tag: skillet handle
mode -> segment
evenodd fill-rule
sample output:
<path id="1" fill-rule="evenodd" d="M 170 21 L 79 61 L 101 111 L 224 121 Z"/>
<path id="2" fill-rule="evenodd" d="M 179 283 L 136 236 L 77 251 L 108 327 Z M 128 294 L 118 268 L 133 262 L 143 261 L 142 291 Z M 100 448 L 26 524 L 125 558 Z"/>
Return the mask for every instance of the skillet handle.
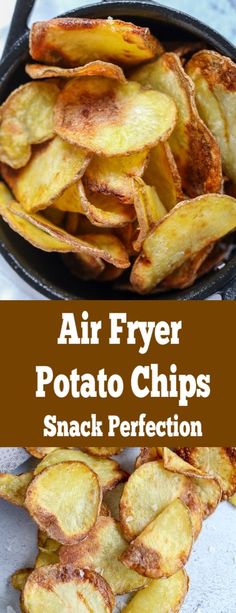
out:
<path id="1" fill-rule="evenodd" d="M 24 34 L 27 29 L 27 21 L 36 0 L 16 0 L 15 8 L 7 38 L 2 57 L 3 60 L 11 49 L 15 42 Z"/>
<path id="2" fill-rule="evenodd" d="M 227 286 L 220 291 L 219 293 L 221 294 L 222 300 L 228 300 L 232 301 L 236 300 L 236 277 L 231 283 L 231 284 Z"/>

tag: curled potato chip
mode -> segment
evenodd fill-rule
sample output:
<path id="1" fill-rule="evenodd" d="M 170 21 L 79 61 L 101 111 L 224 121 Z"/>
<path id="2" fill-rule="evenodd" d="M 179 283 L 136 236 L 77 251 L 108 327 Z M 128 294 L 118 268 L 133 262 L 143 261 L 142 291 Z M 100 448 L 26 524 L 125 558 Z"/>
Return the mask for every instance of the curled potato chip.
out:
<path id="1" fill-rule="evenodd" d="M 87 217 L 91 223 L 99 227 L 113 228 L 114 227 L 121 227 L 133 221 L 135 217 L 135 212 L 133 207 L 122 204 L 116 197 L 102 194 L 103 193 L 94 193 L 90 192 L 87 197 L 81 181 L 80 180 L 78 187 L 82 211 Z"/>
<path id="2" fill-rule="evenodd" d="M 105 269 L 105 263 L 99 258 L 93 256 L 89 254 L 82 254 L 75 253 L 71 254 L 67 254 L 62 258 L 65 264 L 72 274 L 80 279 L 86 280 L 97 279 Z"/>
<path id="3" fill-rule="evenodd" d="M 36 148 L 29 162 L 24 169 L 14 170 L 2 163 L 1 170 L 2 176 L 11 189 L 16 199 L 27 212 L 33 212 L 48 207 L 56 198 L 60 196 L 65 189 L 77 181 L 84 173 L 90 159 L 88 153 L 65 142 L 58 137 Z"/>
<path id="4" fill-rule="evenodd" d="M 157 447 L 151 447 L 149 448 L 145 447 L 140 449 L 140 453 L 136 459 L 135 468 L 137 468 L 143 464 L 154 460 L 162 458 L 162 455 L 159 454 L 158 449 Z"/>
<path id="5" fill-rule="evenodd" d="M 209 447 L 181 448 L 179 447 L 174 449 L 175 453 L 179 455 L 184 461 L 203 472 L 209 473 Z"/>
<path id="6" fill-rule="evenodd" d="M 189 478 L 184 475 L 171 472 L 165 469 L 162 460 L 157 461 L 153 461 L 143 464 L 132 473 L 124 487 L 123 493 L 120 503 L 120 521 L 125 537 L 130 541 L 140 534 L 149 523 L 156 517 L 175 499 L 180 498 L 189 508 L 191 515 L 194 533 L 194 537 L 196 538 L 201 529 L 203 512 L 201 502 L 194 485 Z"/>
<path id="7" fill-rule="evenodd" d="M 182 265 L 185 261 L 216 240 L 222 237 L 234 229 L 236 225 L 236 200 L 228 196 L 213 194 L 208 194 L 198 198 L 180 203 L 167 215 L 163 218 L 149 235 L 144 242 L 142 252 L 134 264 L 131 275 L 131 283 L 137 291 L 145 293 L 150 291 L 177 268 Z"/>
<path id="8" fill-rule="evenodd" d="M 96 473 L 100 484 L 104 492 L 105 492 L 115 487 L 119 482 L 123 481 L 127 478 L 127 474 L 122 470 L 117 462 L 109 458 L 101 458 L 93 457 L 90 455 L 79 450 L 57 449 L 58 450 L 48 455 L 39 463 L 35 469 L 34 474 L 38 474 L 47 467 L 63 462 L 76 461 L 84 463 Z"/>
<path id="9" fill-rule="evenodd" d="M 213 51 L 203 50 L 193 56 L 186 66 L 186 71 L 193 81 L 195 86 L 195 94 L 197 107 L 200 115 L 215 137 L 219 145 L 222 157 L 224 174 L 235 182 L 236 180 L 235 158 L 236 152 L 235 142 L 236 134 L 235 122 L 236 114 L 236 65 L 231 59 Z"/>
<path id="10" fill-rule="evenodd" d="M 119 198 L 127 204 L 132 204 L 134 199 L 132 177 L 135 176 L 142 176 L 148 159 L 148 154 L 145 150 L 138 153 L 124 156 L 125 157 L 116 157 L 106 158 L 99 156 L 94 156 L 87 168 L 84 178 L 88 187 L 91 191 L 100 192 L 113 195 Z"/>
<path id="11" fill-rule="evenodd" d="M 182 569 L 170 577 L 151 581 L 145 589 L 138 592 L 124 608 L 122 613 L 150 613 L 155 611 L 155 613 L 178 613 L 180 610 L 188 590 L 189 581 L 186 572 Z"/>
<path id="12" fill-rule="evenodd" d="M 154 187 L 146 185 L 141 178 L 133 178 L 134 206 L 137 216 L 138 230 L 138 234 L 133 243 L 133 247 L 135 251 L 140 251 L 142 244 L 149 232 L 166 213 L 166 210 L 159 198 Z"/>
<path id="13" fill-rule="evenodd" d="M 7 473 L 0 473 L 0 497 L 18 506 L 24 506 L 25 498 L 28 487 L 33 477 L 33 473 L 29 472 L 18 475 Z"/>
<path id="14" fill-rule="evenodd" d="M 53 205 L 57 210 L 75 213 L 83 213 L 83 210 L 77 182 L 72 185 L 64 191 L 54 202 L 53 200 Z"/>
<path id="15" fill-rule="evenodd" d="M 75 78 L 89 76 L 105 77 L 108 78 L 115 79 L 121 82 L 125 82 L 126 80 L 122 70 L 118 65 L 97 60 L 99 61 L 90 62 L 83 66 L 72 68 L 62 68 L 58 66 L 47 66 L 40 64 L 26 64 L 26 73 L 33 79 L 54 78 L 52 77 L 63 78 Z"/>
<path id="16" fill-rule="evenodd" d="M 23 568 L 25 569 L 20 569 L 15 572 L 11 577 L 11 584 L 13 588 L 22 591 L 27 580 L 29 576 L 33 570 L 32 568 Z"/>
<path id="17" fill-rule="evenodd" d="M 115 520 L 119 521 L 120 515 L 119 508 L 121 496 L 122 496 L 124 488 L 124 482 L 121 482 L 113 489 L 105 493 L 104 497 L 103 499 L 109 510 L 111 515 Z"/>
<path id="18" fill-rule="evenodd" d="M 189 463 L 206 472 L 211 476 L 216 478 L 219 482 L 222 492 L 222 498 L 227 499 L 235 493 L 236 489 L 236 449 L 232 447 L 227 448 L 219 447 L 204 447 L 200 448 L 178 448 L 177 453 L 181 455 L 182 458 L 186 458 Z"/>
<path id="19" fill-rule="evenodd" d="M 148 28 L 143 28 L 128 22 L 112 19 L 61 18 L 33 24 L 30 36 L 30 53 L 34 60 L 49 64 L 67 66 L 79 66 L 98 59 L 128 65 L 135 65 L 154 57 L 162 52 L 163 48 L 157 39 L 152 36 Z"/>
<path id="20" fill-rule="evenodd" d="M 94 153 L 110 157 L 117 155 L 121 156 L 137 152 L 153 146 L 159 141 L 168 138 L 174 127 L 176 119 L 176 107 L 171 98 L 157 91 L 142 88 L 140 84 L 130 81 L 123 84 L 113 80 L 93 78 L 75 79 L 67 83 L 57 100 L 54 117 L 54 129 L 59 136 L 69 142 Z"/>
<path id="21" fill-rule="evenodd" d="M 141 533 L 130 545 L 128 549 L 121 555 L 122 562 L 128 567 L 147 577 L 155 579 L 163 577 L 169 577 L 182 568 L 187 561 L 191 551 L 193 540 L 193 535 L 191 517 L 188 507 L 180 500 L 176 499 L 167 506 Z"/>
<path id="22" fill-rule="evenodd" d="M 49 466 L 36 476 L 27 490 L 25 504 L 30 513 L 41 529 L 46 531 L 50 537 L 64 544 L 73 544 L 85 537 L 87 533 L 95 523 L 99 514 L 101 503 L 101 491 L 97 475 L 87 466 L 80 462 L 72 461 L 69 461 Z M 50 454 L 45 457 L 50 458 Z"/>
<path id="23" fill-rule="evenodd" d="M 11 93 L 0 109 L 0 160 L 15 169 L 19 169 L 27 164 L 31 156 L 31 145 L 43 142 L 53 138 L 54 134 L 53 125 L 53 113 L 56 100 L 60 90 L 56 83 L 44 82 L 46 83 L 28 83 L 20 87 Z"/>
<path id="24" fill-rule="evenodd" d="M 148 163 L 144 173 L 144 181 L 148 184 L 156 188 L 158 194 L 163 204 L 168 211 L 175 206 L 179 201 L 183 200 L 183 196 L 181 180 L 172 152 L 168 142 L 161 142 L 151 150 Z"/>
<path id="25" fill-rule="evenodd" d="M 180 267 L 175 270 L 163 280 L 162 285 L 163 289 L 183 289 L 191 286 L 195 281 L 198 276 L 198 273 L 202 265 L 205 261 L 213 249 L 215 244 L 211 243 L 213 244 L 208 245 L 201 250 L 194 256 L 190 258 L 183 263 Z"/>
<path id="26" fill-rule="evenodd" d="M 127 543 L 122 535 L 119 524 L 112 517 L 100 517 L 94 527 L 80 544 L 69 547 L 63 546 L 60 551 L 60 562 L 64 565 L 68 565 L 78 566 L 99 572 L 106 580 L 115 594 L 121 594 L 138 589 L 147 584 L 147 581 L 135 571 L 126 569 L 119 559 L 127 548 Z"/>
<path id="27" fill-rule="evenodd" d="M 22 596 L 23 610 L 27 613 L 37 613 L 43 610 L 46 612 L 53 611 L 62 611 L 62 606 L 64 611 L 74 611 L 104 613 L 112 613 L 112 609 L 114 604 L 114 597 L 106 581 L 96 573 L 88 570 L 55 564 L 56 565 L 44 566 L 33 571 L 25 584 Z"/>
<path id="28" fill-rule="evenodd" d="M 122 450 L 122 448 L 114 447 L 85 447 L 84 449 L 89 453 L 95 456 L 97 456 L 106 457 L 111 455 L 115 455 L 119 454 Z"/>
<path id="29" fill-rule="evenodd" d="M 175 158 L 182 181 L 184 191 L 192 198 L 202 194 L 212 192 L 220 192 L 222 183 L 221 159 L 218 145 L 214 137 L 200 118 L 195 104 L 193 84 L 185 72 L 177 55 L 173 53 L 164 53 L 158 60 L 138 69 L 133 73 L 132 78 L 144 85 L 148 85 L 172 97 L 178 109 L 178 116 L 175 128 L 170 138 L 170 145 Z"/>
<path id="30" fill-rule="evenodd" d="M 44 457 L 49 453 L 50 453 L 56 449 L 55 447 L 25 447 L 25 448 L 28 452 L 29 453 L 35 457 L 40 459 Z"/>

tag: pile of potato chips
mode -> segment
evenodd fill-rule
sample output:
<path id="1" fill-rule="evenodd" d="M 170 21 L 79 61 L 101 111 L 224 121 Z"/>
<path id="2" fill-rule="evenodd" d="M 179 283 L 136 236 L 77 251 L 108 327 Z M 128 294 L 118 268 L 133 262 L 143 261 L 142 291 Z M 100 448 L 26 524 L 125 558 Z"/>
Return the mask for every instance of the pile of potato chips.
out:
<path id="1" fill-rule="evenodd" d="M 230 59 L 212 51 L 196 50 L 197 45 L 187 46 L 168 52 L 149 30 L 130 23 L 112 19 L 61 18 L 34 24 L 30 34 L 30 55 L 38 63 L 26 64 L 26 73 L 32 80 L 13 91 L 0 108 L 0 154 L 2 182 L 0 186 L 0 213 L 9 226 L 40 250 L 62 253 L 68 271 L 80 279 L 114 283 L 117 287 L 144 294 L 191 286 L 196 279 L 225 261 L 234 242 L 232 234 L 222 243 L 222 239 L 236 228 L 236 177 L 235 154 L 236 66 Z"/>
<path id="2" fill-rule="evenodd" d="M 12 577 L 12 585 L 21 592 L 21 608 L 26 613 L 36 613 L 43 611 L 110 613 L 114 610 L 116 596 L 126 594 L 127 602 L 122 610 L 126 613 L 178 613 L 188 590 L 189 581 L 184 567 L 191 553 L 192 545 L 200 533 L 203 521 L 213 513 L 222 499 L 229 499 L 235 506 L 236 478 L 236 448 L 178 448 L 173 451 L 164 447 L 141 449 L 133 473 L 128 475 L 110 455 L 121 453 L 121 448 L 88 448 L 81 450 L 74 448 L 27 448 L 39 461 L 34 471 L 20 475 L 0 474 L 0 496 L 14 504 L 25 507 L 38 526 L 38 554 L 33 568 L 19 569 Z"/>

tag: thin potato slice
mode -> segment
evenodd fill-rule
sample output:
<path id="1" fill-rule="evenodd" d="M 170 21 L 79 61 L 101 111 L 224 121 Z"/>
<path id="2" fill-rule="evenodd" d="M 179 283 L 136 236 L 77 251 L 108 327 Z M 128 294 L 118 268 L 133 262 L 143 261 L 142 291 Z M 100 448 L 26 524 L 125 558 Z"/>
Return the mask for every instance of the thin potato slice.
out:
<path id="1" fill-rule="evenodd" d="M 85 447 L 84 449 L 89 453 L 95 456 L 106 457 L 108 457 L 112 455 L 115 455 L 119 454 L 122 450 L 122 448 L 114 447 Z"/>
<path id="2" fill-rule="evenodd" d="M 132 204 L 134 199 L 132 177 L 137 176 L 142 176 L 148 159 L 148 154 L 145 150 L 136 154 L 119 157 L 104 158 L 99 156 L 94 156 L 87 169 L 84 178 L 88 187 L 91 191 L 113 195 L 119 198 L 127 204 Z"/>
<path id="3" fill-rule="evenodd" d="M 14 475 L 9 473 L 0 473 L 0 497 L 18 506 L 24 506 L 27 489 L 33 477 L 33 473 L 29 472 L 18 475 Z"/>
<path id="4" fill-rule="evenodd" d="M 144 240 L 145 240 L 149 232 L 156 224 L 166 214 L 166 210 L 159 198 L 154 187 L 146 185 L 141 178 L 133 178 L 134 206 L 137 216 L 138 230 L 138 234 L 133 243 L 133 247 L 135 251 L 140 251 Z"/>
<path id="5" fill-rule="evenodd" d="M 162 289 L 182 289 L 192 286 L 198 276 L 198 273 L 202 265 L 205 261 L 214 248 L 214 243 L 208 245 L 201 250 L 194 256 L 190 258 L 183 263 L 180 267 L 175 270 L 162 281 Z"/>
<path id="6" fill-rule="evenodd" d="M 120 527 L 116 521 L 110 517 L 100 517 L 95 526 L 84 540 L 80 544 L 69 547 L 63 546 L 60 551 L 60 562 L 64 565 L 68 565 L 78 566 L 99 572 L 106 580 L 115 594 L 122 594 L 131 591 L 137 590 L 147 584 L 147 581 L 135 571 L 129 570 L 121 563 L 120 558 L 127 548 L 127 543 L 122 535 Z"/>
<path id="7" fill-rule="evenodd" d="M 57 449 L 54 447 L 25 447 L 26 450 L 33 456 L 39 459 L 41 459 L 47 455 L 49 453 Z"/>
<path id="8" fill-rule="evenodd" d="M 56 83 L 44 82 L 46 83 L 28 83 L 20 87 L 11 93 L 0 109 L 0 161 L 5 163 L 15 169 L 19 169 L 27 164 L 31 156 L 31 145 L 44 142 L 53 138 L 54 134 L 53 125 L 53 113 L 56 100 L 60 90 Z"/>
<path id="9" fill-rule="evenodd" d="M 105 263 L 99 258 L 91 255 L 85 254 L 77 254 L 67 254 L 62 258 L 65 264 L 72 274 L 80 279 L 87 280 L 96 279 L 102 274 L 105 269 Z"/>
<path id="10" fill-rule="evenodd" d="M 82 212 L 84 213 L 91 223 L 99 227 L 111 228 L 122 227 L 133 221 L 135 217 L 135 212 L 133 207 L 122 204 L 116 197 L 97 193 L 96 194 L 91 192 L 87 196 L 81 181 L 78 185 L 79 195 L 80 196 Z"/>
<path id="11" fill-rule="evenodd" d="M 23 568 L 25 569 L 20 569 L 15 572 L 11 577 L 11 584 L 13 588 L 22 591 L 29 576 L 33 570 L 32 568 Z"/>
<path id="12" fill-rule="evenodd" d="M 187 459 L 189 463 L 206 472 L 213 477 L 215 477 L 218 481 L 222 490 L 222 498 L 227 499 L 235 493 L 236 489 L 236 449 L 232 447 L 231 448 L 215 447 L 204 447 L 202 448 L 178 448 L 177 452 L 182 458 Z"/>
<path id="13" fill-rule="evenodd" d="M 132 23 L 112 19 L 60 18 L 44 22 L 38 22 L 33 25 L 30 36 L 30 53 L 34 60 L 49 64 L 65 66 L 76 66 L 100 59 L 126 65 L 135 65 L 154 57 L 162 52 L 163 48 L 157 39 L 152 36 L 148 28 L 142 28 Z"/>
<path id="14" fill-rule="evenodd" d="M 170 138 L 170 145 L 175 158 L 182 181 L 184 191 L 191 197 L 195 197 L 205 193 L 214 192 L 220 192 L 222 182 L 221 159 L 218 145 L 214 137 L 203 122 L 198 113 L 194 97 L 194 88 L 192 82 L 186 74 L 177 55 L 173 53 L 164 53 L 158 60 L 138 69 L 133 73 L 132 78 L 144 85 L 148 85 L 172 97 L 178 109 L 178 117 L 176 126 Z"/>
<path id="15" fill-rule="evenodd" d="M 148 184 L 156 188 L 158 194 L 163 204 L 168 211 L 175 206 L 179 201 L 183 200 L 182 183 L 170 146 L 167 142 L 160 142 L 157 146 L 152 149 L 150 153 L 149 161 L 144 173 L 144 181 Z"/>
<path id="16" fill-rule="evenodd" d="M 219 145 L 222 157 L 223 169 L 226 176 L 236 182 L 236 174 L 235 161 L 236 149 L 235 145 L 236 133 L 235 121 L 236 117 L 236 65 L 230 58 L 223 56 L 216 52 L 203 50 L 193 56 L 186 66 L 186 71 L 193 81 L 195 85 L 195 94 L 197 107 L 200 115 L 215 137 Z"/>
<path id="17" fill-rule="evenodd" d="M 67 461 L 46 468 L 34 478 L 27 491 L 26 496 L 25 505 L 34 519 L 41 529 L 46 531 L 50 537 L 64 544 L 74 544 L 86 536 L 88 532 L 94 525 L 100 512 L 101 500 L 101 491 L 97 475 L 87 466 L 81 462 Z"/>
<path id="18" fill-rule="evenodd" d="M 27 212 L 34 212 L 46 208 L 58 198 L 66 188 L 80 179 L 84 173 L 90 159 L 88 153 L 65 142 L 57 136 L 52 140 L 36 148 L 29 162 L 25 168 L 18 170 L 14 170 L 2 163 L 1 170 L 2 176 L 11 189 L 16 199 Z"/>
<path id="19" fill-rule="evenodd" d="M 85 613 L 89 612 L 104 613 L 112 613 L 112 609 L 114 604 L 114 597 L 108 585 L 104 579 L 96 573 L 85 569 L 74 568 L 70 566 L 62 566 L 57 564 L 55 565 L 45 566 L 37 569 L 30 575 L 25 585 L 22 596 L 23 610 L 27 613 L 38 613 L 42 611 L 54 613 L 56 611 L 67 611 L 73 613 Z"/>
<path id="20" fill-rule="evenodd" d="M 162 460 L 145 463 L 137 468 L 134 473 L 130 476 L 124 488 L 120 503 L 120 520 L 123 532 L 128 541 L 132 540 L 141 533 L 148 524 L 152 521 L 175 499 L 180 498 L 188 507 L 191 513 L 192 520 L 194 531 L 194 537 L 196 538 L 201 529 L 202 521 L 202 505 L 195 487 L 190 478 L 180 474 L 170 472 L 164 468 Z"/>
<path id="21" fill-rule="evenodd" d="M 75 183 L 63 191 L 60 197 L 53 201 L 53 205 L 57 210 L 62 211 L 76 213 L 83 213 L 83 209 L 82 207 L 81 200 L 78 187 L 78 183 Z"/>
<path id="22" fill-rule="evenodd" d="M 135 289 L 142 293 L 150 292 L 157 285 L 190 257 L 192 257 L 202 249 L 216 240 L 224 236 L 236 227 L 236 200 L 228 196 L 213 194 L 208 194 L 198 198 L 180 203 L 167 215 L 161 220 L 143 243 L 143 250 L 133 267 L 131 275 L 131 282 Z"/>
<path id="23" fill-rule="evenodd" d="M 26 64 L 26 73 L 33 79 L 54 78 L 52 77 L 63 78 L 75 78 L 89 76 L 87 77 L 93 76 L 111 78 L 123 82 L 127 81 L 121 68 L 115 64 L 99 61 L 90 62 L 84 66 L 72 68 L 63 68 L 56 66 L 47 66 L 40 64 Z"/>
<path id="24" fill-rule="evenodd" d="M 122 84 L 110 79 L 92 78 L 75 79 L 67 83 L 57 100 L 54 117 L 54 129 L 59 136 L 71 143 L 86 149 L 91 152 L 109 157 L 117 155 L 121 156 L 137 152 L 153 146 L 159 141 L 167 139 L 173 130 L 176 119 L 176 107 L 171 98 L 157 91 L 144 89 L 139 84 L 130 81 Z"/>
<path id="25" fill-rule="evenodd" d="M 34 474 L 38 474 L 47 467 L 63 462 L 74 461 L 83 462 L 97 474 L 100 484 L 104 492 L 105 492 L 115 487 L 119 482 L 123 481 L 127 478 L 127 474 L 122 470 L 117 462 L 109 458 L 97 458 L 87 454 L 80 450 L 58 449 L 58 450 L 48 455 L 39 463 L 35 469 Z"/>
<path id="26" fill-rule="evenodd" d="M 124 487 L 124 483 L 121 482 L 113 489 L 105 493 L 104 497 L 103 499 L 108 508 L 110 512 L 112 517 L 116 520 L 119 521 L 120 517 L 120 513 L 119 509 L 121 497 L 123 493 Z"/>
<path id="27" fill-rule="evenodd" d="M 170 577 L 151 581 L 147 588 L 137 593 L 123 610 L 123 613 L 178 613 L 180 610 L 188 590 L 189 581 L 186 572 L 182 569 Z"/>
<path id="28" fill-rule="evenodd" d="M 168 505 L 143 531 L 130 545 L 128 549 L 122 554 L 121 559 L 124 564 L 128 567 L 147 577 L 155 579 L 165 577 L 169 577 L 182 568 L 189 558 L 193 542 L 193 535 L 191 517 L 188 507 L 181 500 L 177 499 Z"/>
<path id="29" fill-rule="evenodd" d="M 203 472 L 209 473 L 209 447 L 181 448 L 179 447 L 174 449 L 174 450 L 184 461 Z"/>

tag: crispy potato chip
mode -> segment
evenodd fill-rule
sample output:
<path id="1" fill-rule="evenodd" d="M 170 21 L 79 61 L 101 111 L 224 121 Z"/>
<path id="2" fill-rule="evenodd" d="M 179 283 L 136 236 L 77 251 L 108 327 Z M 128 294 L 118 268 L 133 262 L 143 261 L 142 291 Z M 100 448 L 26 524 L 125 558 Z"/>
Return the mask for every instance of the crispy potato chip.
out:
<path id="1" fill-rule="evenodd" d="M 208 194 L 198 198 L 180 203 L 167 215 L 159 222 L 143 243 L 143 250 L 133 266 L 131 277 L 131 282 L 135 289 L 142 293 L 150 292 L 157 285 L 190 257 L 194 256 L 202 249 L 216 240 L 222 237 L 234 229 L 236 225 L 236 200 L 228 196 L 213 194 Z"/>
<path id="2" fill-rule="evenodd" d="M 78 187 L 78 183 L 75 183 L 69 187 L 70 188 L 65 189 L 61 196 L 53 202 L 53 207 L 61 211 L 76 213 L 83 213 L 83 209 L 80 196 Z"/>
<path id="3" fill-rule="evenodd" d="M 184 461 L 190 464 L 198 469 L 203 472 L 209 473 L 209 447 L 181 448 L 179 447 L 174 449 L 175 453 L 179 455 Z"/>
<path id="4" fill-rule="evenodd" d="M 33 477 L 33 473 L 29 472 L 18 475 L 7 473 L 0 473 L 0 497 L 18 506 L 24 506 L 25 498 L 28 487 Z"/>
<path id="5" fill-rule="evenodd" d="M 56 540 L 52 539 L 48 536 L 47 532 L 44 531 L 39 529 L 38 532 L 38 547 L 40 551 L 53 552 L 57 552 L 59 549 L 61 545 Z"/>
<path id="6" fill-rule="evenodd" d="M 86 280 L 97 279 L 102 272 L 103 272 L 105 268 L 105 264 L 100 258 L 87 254 L 81 254 L 66 254 L 63 258 L 64 262 L 72 274 L 80 279 Z"/>
<path id="7" fill-rule="evenodd" d="M 221 159 L 218 145 L 214 137 L 200 118 L 195 104 L 193 84 L 185 72 L 177 55 L 173 53 L 164 53 L 160 59 L 136 70 L 131 77 L 144 85 L 148 85 L 172 97 L 178 109 L 178 119 L 174 130 L 170 138 L 170 145 L 175 158 L 182 181 L 184 191 L 192 198 L 210 192 L 220 192 L 222 183 Z"/>
<path id="8" fill-rule="evenodd" d="M 133 247 L 135 251 L 140 251 L 143 243 L 149 232 L 166 213 L 166 210 L 159 198 L 154 187 L 146 185 L 141 178 L 133 178 L 134 206 L 137 216 L 138 230 L 138 234 L 136 238 L 133 242 Z"/>
<path id="9" fill-rule="evenodd" d="M 95 526 L 89 533 L 87 537 L 80 544 L 69 547 L 63 546 L 60 551 L 60 562 L 64 565 L 68 565 L 78 566 L 95 570 L 104 577 L 110 586 L 114 594 L 121 594 L 138 589 L 147 584 L 147 581 L 135 571 L 127 570 L 120 560 L 120 558 L 127 548 L 127 543 L 122 535 L 119 523 L 110 517 L 100 517 Z"/>
<path id="10" fill-rule="evenodd" d="M 72 68 L 63 68 L 56 66 L 47 66 L 40 64 L 27 64 L 25 69 L 27 74 L 33 79 L 54 78 L 52 77 L 63 78 L 76 78 L 88 76 L 88 77 L 93 76 L 111 78 L 123 82 L 127 81 L 121 68 L 115 64 L 99 61 L 90 62 L 84 66 Z"/>
<path id="11" fill-rule="evenodd" d="M 141 151 L 155 145 L 159 141 L 168 138 L 173 130 L 176 119 L 176 107 L 171 98 L 157 91 L 144 89 L 137 83 L 131 81 L 123 84 L 109 79 L 92 78 L 75 79 L 67 83 L 57 100 L 54 117 L 54 129 L 59 136 L 71 143 L 84 148 L 91 152 L 109 157 L 117 155 L 121 156 Z"/>
<path id="12" fill-rule="evenodd" d="M 151 150 L 148 164 L 144 173 L 144 181 L 148 184 L 156 188 L 158 194 L 163 204 L 168 211 L 179 202 L 184 199 L 182 190 L 181 179 L 170 147 L 167 142 L 161 142 Z"/>
<path id="13" fill-rule="evenodd" d="M 107 194 L 113 195 L 119 198 L 127 204 L 132 204 L 134 199 L 132 177 L 137 176 L 142 176 L 143 173 L 148 160 L 148 152 L 144 150 L 136 154 L 128 155 L 121 157 L 104 158 L 99 156 L 94 156 L 87 168 L 84 178 L 88 187 L 91 191 L 100 192 Z"/>
<path id="14" fill-rule="evenodd" d="M 183 474 L 188 477 L 204 477 L 205 475 L 201 470 L 187 462 L 170 449 L 166 447 L 158 447 L 157 452 L 163 459 L 163 464 L 165 469 L 172 472 L 176 472 L 180 474 Z"/>
<path id="15" fill-rule="evenodd" d="M 122 613 L 155 613 L 178 613 L 180 610 L 188 590 L 189 581 L 186 572 L 182 569 L 170 577 L 151 581 L 145 589 L 138 592 L 124 608 Z"/>
<path id="16" fill-rule="evenodd" d="M 181 500 L 176 499 L 167 506 L 141 533 L 130 545 L 128 549 L 121 555 L 122 562 L 128 567 L 147 577 L 155 579 L 165 577 L 169 577 L 182 568 L 189 558 L 193 542 L 193 534 L 191 516 L 188 507 Z"/>
<path id="17" fill-rule="evenodd" d="M 147 525 L 157 517 L 173 500 L 180 498 L 188 507 L 191 513 L 194 532 L 194 537 L 196 538 L 202 526 L 202 514 L 203 514 L 201 502 L 191 479 L 182 474 L 173 473 L 165 469 L 163 465 L 163 460 L 147 462 L 142 465 L 132 473 L 124 487 L 123 493 L 120 503 L 120 521 L 125 537 L 130 541 L 141 533 Z"/>
<path id="18" fill-rule="evenodd" d="M 143 464 L 154 460 L 162 458 L 162 456 L 159 452 L 157 447 L 153 447 L 149 448 L 145 447 L 140 449 L 140 453 L 136 459 L 135 468 L 137 468 Z"/>
<path id="19" fill-rule="evenodd" d="M 114 604 L 114 597 L 108 585 L 104 579 L 96 573 L 85 569 L 74 568 L 71 566 L 62 566 L 57 564 L 39 568 L 33 571 L 26 582 L 23 592 L 22 597 L 23 610 L 27 613 L 37 613 L 44 610 L 46 612 L 62 611 L 62 606 L 64 611 L 80 612 L 112 613 L 112 609 Z"/>
<path id="20" fill-rule="evenodd" d="M 94 193 L 90 192 L 87 197 L 81 180 L 78 185 L 78 189 L 81 202 L 82 211 L 87 217 L 91 223 L 97 226 L 106 228 L 121 227 L 133 221 L 135 217 L 135 212 L 133 207 L 122 204 L 116 197 L 102 194 L 103 193 Z"/>
<path id="21" fill-rule="evenodd" d="M 152 36 L 148 28 L 142 28 L 132 23 L 112 19 L 60 18 L 33 24 L 30 36 L 30 53 L 33 59 L 44 63 L 65 66 L 76 66 L 85 64 L 99 59 L 125 65 L 135 65 L 154 57 L 162 52 L 163 48 L 157 39 Z"/>
<path id="22" fill-rule="evenodd" d="M 97 458 L 87 454 L 80 450 L 58 449 L 58 450 L 48 455 L 39 463 L 35 469 L 34 474 L 38 474 L 47 467 L 63 462 L 76 461 L 84 463 L 96 473 L 103 491 L 103 493 L 115 487 L 120 482 L 126 480 L 128 474 L 121 470 L 117 462 L 109 458 Z"/>
<path id="23" fill-rule="evenodd" d="M 234 506 L 236 506 L 236 494 L 233 495 L 233 496 L 229 498 L 229 502 Z"/>
<path id="24" fill-rule="evenodd" d="M 56 450 L 56 447 L 25 447 L 26 450 L 33 456 L 37 458 L 41 459 L 47 455 L 47 454 L 52 452 L 52 451 Z"/>
<path id="25" fill-rule="evenodd" d="M 20 569 L 15 572 L 11 577 L 11 586 L 20 591 L 22 591 L 27 580 L 29 576 L 33 570 L 32 568 L 23 568 L 25 569 Z"/>
<path id="26" fill-rule="evenodd" d="M 189 463 L 206 472 L 217 479 L 222 489 L 222 498 L 227 499 L 235 493 L 236 489 L 236 449 L 232 447 L 227 448 L 219 447 L 204 447 L 200 448 L 195 448 L 191 449 L 187 448 L 178 448 L 176 452 L 186 459 L 186 456 Z"/>
<path id="27" fill-rule="evenodd" d="M 194 256 L 190 258 L 183 263 L 180 267 L 175 270 L 162 281 L 162 288 L 166 290 L 173 289 L 183 289 L 191 286 L 195 281 L 202 265 L 205 261 L 214 248 L 214 243 L 208 245 L 201 250 Z"/>
<path id="28" fill-rule="evenodd" d="M 124 482 L 121 482 L 113 489 L 105 493 L 104 497 L 103 499 L 105 503 L 110 511 L 111 515 L 115 520 L 119 521 L 120 515 L 119 508 L 121 496 L 122 496 L 124 488 Z"/>
<path id="29" fill-rule="evenodd" d="M 66 544 L 72 544 L 76 543 L 85 536 L 95 523 L 100 512 L 101 500 L 101 491 L 97 475 L 87 466 L 80 462 L 72 461 L 68 461 L 47 467 L 39 474 L 35 477 L 27 490 L 25 504 L 31 515 L 42 530 L 46 530 L 49 536 L 61 543 Z M 45 458 L 50 458 L 50 454 Z"/>
<path id="30" fill-rule="evenodd" d="M 48 551 L 44 550 L 46 551 L 40 551 L 37 556 L 36 559 L 35 564 L 35 568 L 39 568 L 44 566 L 48 566 L 52 564 L 57 564 L 59 561 L 59 556 L 57 552 Z"/>
<path id="31" fill-rule="evenodd" d="M 187 72 L 195 84 L 195 93 L 197 106 L 200 115 L 215 137 L 219 145 L 222 157 L 223 169 L 226 176 L 236 182 L 236 178 L 235 157 L 236 153 L 235 141 L 236 135 L 235 121 L 236 115 L 236 64 L 229 58 L 221 55 L 216 52 L 203 50 L 193 56 L 186 67 Z"/>
<path id="32" fill-rule="evenodd" d="M 53 138 L 54 134 L 53 125 L 53 113 L 56 100 L 60 90 L 56 83 L 44 82 L 46 83 L 28 83 L 20 87 L 11 93 L 0 109 L 0 160 L 15 169 L 18 169 L 24 166 L 29 162 L 31 155 L 31 145 L 44 142 Z"/>
<path id="33" fill-rule="evenodd" d="M 56 198 L 60 196 L 65 189 L 77 181 L 84 173 L 90 159 L 88 153 L 63 141 L 63 140 L 56 136 L 53 140 L 36 148 L 29 162 L 25 168 L 18 170 L 14 170 L 3 164 L 1 166 L 1 173 L 3 178 L 11 189 L 16 199 L 27 212 L 35 212 L 49 206 Z"/>
<path id="34" fill-rule="evenodd" d="M 122 448 L 114 447 L 87 447 L 83 448 L 89 453 L 95 456 L 108 457 L 108 456 L 120 454 L 120 453 L 122 450 Z"/>

